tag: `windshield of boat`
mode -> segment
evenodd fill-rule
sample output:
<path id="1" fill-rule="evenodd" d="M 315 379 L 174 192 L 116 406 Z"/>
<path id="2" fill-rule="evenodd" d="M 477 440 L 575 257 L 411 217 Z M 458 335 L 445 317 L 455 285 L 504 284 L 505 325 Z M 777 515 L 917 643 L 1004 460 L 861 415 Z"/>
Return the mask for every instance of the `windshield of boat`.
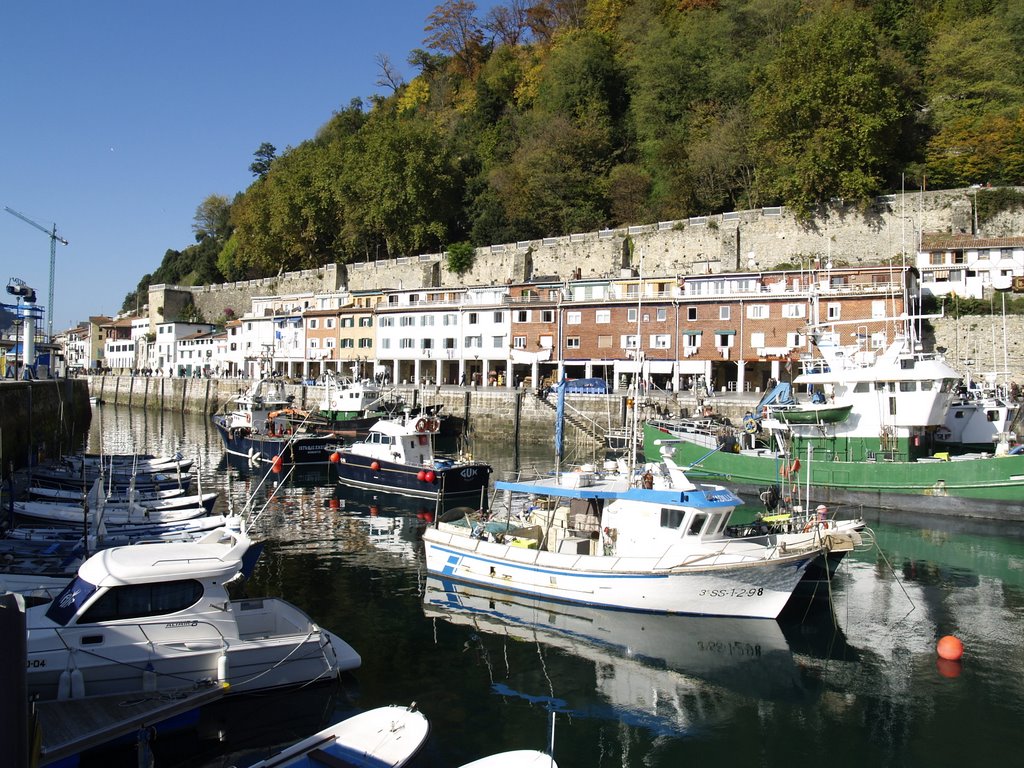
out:
<path id="1" fill-rule="evenodd" d="M 98 587 L 86 581 L 80 577 L 75 577 L 51 603 L 46 613 L 47 618 L 60 625 L 65 626 L 89 597 L 95 593 Z"/>

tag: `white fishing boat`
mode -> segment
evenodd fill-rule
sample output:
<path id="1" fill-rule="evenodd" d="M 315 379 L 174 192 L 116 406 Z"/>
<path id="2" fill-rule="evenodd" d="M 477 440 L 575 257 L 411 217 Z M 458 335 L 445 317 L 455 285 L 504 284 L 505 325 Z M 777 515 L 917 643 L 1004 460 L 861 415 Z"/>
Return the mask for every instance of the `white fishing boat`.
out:
<path id="1" fill-rule="evenodd" d="M 73 470 L 78 471 L 83 470 L 119 474 L 165 472 L 188 471 L 192 466 L 194 460 L 185 458 L 180 452 L 173 455 L 157 457 L 153 456 L 146 457 L 130 455 L 111 456 L 107 457 L 101 456 L 73 455 L 63 457 L 62 462 Z"/>
<path id="2" fill-rule="evenodd" d="M 341 672 L 359 667 L 362 659 L 344 640 L 313 623 L 303 611 L 278 598 L 231 599 L 225 584 L 241 572 L 252 541 L 243 532 L 218 529 L 197 542 L 153 544 L 106 549 L 92 556 L 80 567 L 78 574 L 50 604 L 26 610 L 28 692 L 44 700 L 114 693 L 140 693 L 228 683 L 229 693 L 250 692 L 333 679 Z"/>
<path id="3" fill-rule="evenodd" d="M 398 768 L 404 765 L 418 752 L 429 732 L 429 724 L 425 716 L 416 710 L 414 704 L 408 707 L 394 706 L 381 707 L 360 713 L 328 727 L 269 758 L 254 764 L 249 768 L 322 768 L 326 766 L 343 766 L 347 768 Z"/>
<path id="4" fill-rule="evenodd" d="M 822 535 L 814 529 L 785 542 L 774 535 L 731 537 L 725 532 L 734 509 L 743 503 L 734 493 L 720 485 L 694 483 L 668 459 L 633 470 L 627 463 L 610 462 L 600 469 L 590 465 L 548 476 L 495 483 L 496 493 L 505 497 L 505 509 L 494 508 L 489 516 L 444 514 L 423 534 L 428 572 L 450 579 L 553 600 L 629 610 L 719 616 L 774 618 L 780 613 L 811 563 L 834 549 L 854 547 L 855 543 L 848 534 Z"/>

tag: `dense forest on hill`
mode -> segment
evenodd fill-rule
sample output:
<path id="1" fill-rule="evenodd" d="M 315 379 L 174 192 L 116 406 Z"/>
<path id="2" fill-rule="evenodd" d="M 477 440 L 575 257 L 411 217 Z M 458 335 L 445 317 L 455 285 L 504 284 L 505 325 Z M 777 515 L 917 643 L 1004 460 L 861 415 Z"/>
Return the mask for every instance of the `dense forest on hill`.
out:
<path id="1" fill-rule="evenodd" d="M 330 263 L 439 251 L 455 244 L 485 245 L 761 206 L 786 205 L 805 217 L 833 198 L 862 203 L 900 186 L 933 188 L 1024 184 L 1024 3 L 1019 0 L 507 0 L 481 16 L 470 0 L 445 0 L 424 22 L 424 47 L 408 54 L 417 75 L 407 83 L 384 55 L 377 59 L 382 96 L 350 99 L 308 141 L 280 152 L 268 142 L 254 151 L 253 183 L 232 200 L 213 194 L 197 206 L 194 246 L 167 252 L 158 271 L 142 279 L 123 306 L 130 309 L 151 283 L 200 284 L 268 275 Z"/>

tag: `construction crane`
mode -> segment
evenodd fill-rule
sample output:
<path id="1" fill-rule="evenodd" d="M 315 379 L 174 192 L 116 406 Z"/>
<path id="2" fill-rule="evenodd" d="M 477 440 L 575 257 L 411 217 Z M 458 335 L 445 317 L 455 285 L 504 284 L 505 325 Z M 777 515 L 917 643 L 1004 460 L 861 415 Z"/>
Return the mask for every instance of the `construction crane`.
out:
<path id="1" fill-rule="evenodd" d="M 47 341 L 52 340 L 53 336 L 52 331 L 54 307 L 53 303 L 54 287 L 55 261 L 56 243 L 59 242 L 66 246 L 69 242 L 57 234 L 56 223 L 50 230 L 9 207 L 5 206 L 4 210 L 24 221 L 48 235 L 50 240 L 49 287 L 47 307 Z"/>

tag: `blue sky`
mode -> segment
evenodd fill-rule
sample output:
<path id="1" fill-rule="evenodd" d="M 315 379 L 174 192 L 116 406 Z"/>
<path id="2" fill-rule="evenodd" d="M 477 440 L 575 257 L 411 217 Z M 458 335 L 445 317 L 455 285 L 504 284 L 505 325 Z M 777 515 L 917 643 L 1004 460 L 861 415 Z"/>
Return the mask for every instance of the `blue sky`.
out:
<path id="1" fill-rule="evenodd" d="M 70 245 L 57 245 L 53 310 L 54 333 L 94 315 L 115 313 L 142 276 L 157 269 L 167 248 L 182 249 L 195 241 L 191 227 L 197 206 L 212 193 L 232 196 L 250 185 L 253 152 L 266 140 L 282 151 L 307 139 L 353 98 L 378 93 L 376 54 L 386 54 L 408 81 L 414 73 L 406 61 L 409 51 L 423 47 L 425 21 L 438 0 L 300 0 L 290 3 L 243 0 L 143 2 L 136 0 L 9 0 L 0 9 L 0 208 L 9 207 L 49 229 L 53 224 Z M 50 239 L 48 235 L 0 209 L 0 283 L 16 276 L 37 290 L 39 304 L 48 303 Z M 497 2 L 478 1 L 479 17 Z M 4 291 L 2 303 L 14 299 Z"/>

